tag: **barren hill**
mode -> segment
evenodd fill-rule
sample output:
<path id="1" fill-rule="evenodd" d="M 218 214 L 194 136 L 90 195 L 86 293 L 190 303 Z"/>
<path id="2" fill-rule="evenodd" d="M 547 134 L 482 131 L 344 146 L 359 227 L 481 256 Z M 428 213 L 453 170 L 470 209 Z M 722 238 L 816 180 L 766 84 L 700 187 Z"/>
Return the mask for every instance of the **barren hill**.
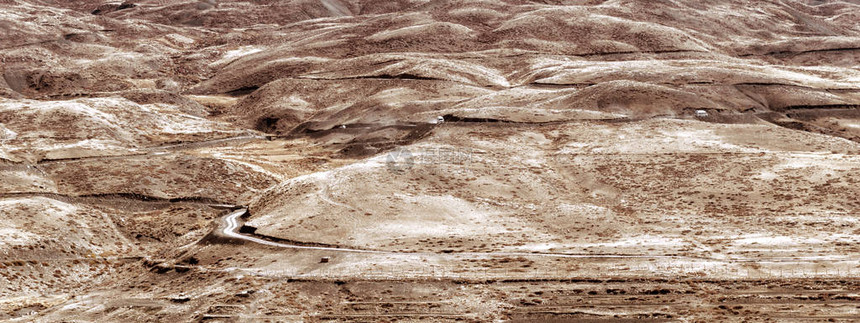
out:
<path id="1" fill-rule="evenodd" d="M 860 231 L 860 2 L 852 0 L 677 1 L 612 0 L 468 1 L 464 0 L 110 1 L 0 0 L 0 208 L 6 223 L 0 227 L 0 301 L 0 320 L 23 321 L 214 321 L 605 320 L 849 320 L 857 317 Z"/>

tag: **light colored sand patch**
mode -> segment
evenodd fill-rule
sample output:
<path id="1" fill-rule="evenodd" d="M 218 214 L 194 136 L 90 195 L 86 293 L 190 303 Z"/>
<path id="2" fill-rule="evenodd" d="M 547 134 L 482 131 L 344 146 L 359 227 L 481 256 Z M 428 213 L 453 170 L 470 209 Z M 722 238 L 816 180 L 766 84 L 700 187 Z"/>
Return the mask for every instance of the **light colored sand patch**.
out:
<path id="1" fill-rule="evenodd" d="M 383 234 L 385 238 L 406 237 L 470 236 L 501 233 L 509 231 L 492 220 L 497 218 L 498 213 L 480 209 L 469 202 L 452 196 L 414 196 L 396 193 L 395 196 L 400 199 L 408 208 L 404 214 L 384 223 L 373 224 L 361 229 L 357 234 L 358 240 L 372 239 Z"/>
<path id="2" fill-rule="evenodd" d="M 65 219 L 78 210 L 74 205 L 43 197 L 0 200 L 0 209 L 9 212 L 15 212 L 20 215 L 22 208 L 30 211 L 28 212 L 38 212 L 40 217 L 44 217 L 56 219 Z M 25 244 L 41 238 L 41 234 L 28 232 L 29 227 L 22 222 L 23 218 L 7 215 L 7 220 L 0 232 L 0 243 L 11 244 Z"/>
<path id="3" fill-rule="evenodd" d="M 30 169 L 30 170 L 6 171 L 0 172 L 0 188 L 7 192 L 57 192 L 56 184 L 45 176 L 43 176 L 34 170 Z"/>
<path id="4" fill-rule="evenodd" d="M 86 155 L 86 151 L 101 155 L 109 155 L 114 151 L 119 150 L 125 152 L 132 152 L 137 150 L 134 148 L 127 148 L 120 142 L 116 140 L 90 139 L 85 139 L 80 141 L 64 143 L 45 143 L 40 145 L 39 150 L 48 151 L 48 155 L 53 155 L 65 154 L 64 150 L 78 151 Z"/>
<path id="5" fill-rule="evenodd" d="M 378 42 L 385 41 L 397 38 L 417 36 L 437 33 L 441 30 L 444 30 L 453 36 L 468 37 L 473 33 L 473 30 L 466 26 L 454 23 L 440 22 L 436 22 L 432 23 L 405 27 L 399 29 L 382 31 L 367 37 L 368 40 Z"/>
<path id="6" fill-rule="evenodd" d="M 213 95 L 186 95 L 186 97 L 199 103 L 203 105 L 208 105 L 217 106 L 222 108 L 229 107 L 233 105 L 239 101 L 238 97 L 225 96 Z"/>
<path id="7" fill-rule="evenodd" d="M 776 221 L 810 223 L 822 223 L 845 224 L 855 224 L 860 223 L 860 218 L 859 218 L 852 214 L 843 212 L 828 212 L 827 210 L 817 211 L 815 216 L 807 215 L 797 215 L 781 216 L 775 217 Z M 856 237 L 860 240 L 860 235 Z"/>
<path id="8" fill-rule="evenodd" d="M 605 207 L 592 204 L 573 204 L 563 203 L 558 205 L 558 210 L 563 213 L 573 213 L 584 216 L 587 218 L 598 219 L 604 219 L 612 215 L 612 211 Z"/>
<path id="9" fill-rule="evenodd" d="M 247 167 L 259 173 L 265 174 L 274 178 L 281 180 L 286 179 L 283 175 L 272 172 L 266 169 L 261 166 L 254 163 L 243 161 L 242 158 L 243 156 L 236 155 L 232 155 L 216 151 L 211 152 L 211 156 L 218 159 L 228 160 L 232 163 L 239 164 Z M 237 187 L 241 187 L 241 183 L 236 182 Z"/>
<path id="10" fill-rule="evenodd" d="M 0 310 L 7 311 L 35 305 L 41 305 L 45 307 L 52 307 L 61 304 L 69 299 L 69 295 L 64 294 L 47 296 L 43 294 L 42 296 L 37 296 L 33 295 L 29 296 L 23 296 L 4 298 L 0 299 Z"/>
<path id="11" fill-rule="evenodd" d="M 263 47 L 255 46 L 243 46 L 236 49 L 225 52 L 223 56 L 218 60 L 209 65 L 218 66 L 229 63 L 241 57 L 249 55 L 263 51 L 264 49 Z"/>
<path id="12" fill-rule="evenodd" d="M 555 243 L 535 243 L 533 244 L 528 244 L 517 246 L 511 249 L 522 251 L 545 252 L 551 251 L 550 250 L 564 247 L 567 245 L 563 245 Z"/>
<path id="13" fill-rule="evenodd" d="M 663 142 L 670 144 L 684 150 L 710 149 L 749 152 L 756 152 L 759 150 L 739 146 L 726 142 L 722 137 L 716 134 L 713 129 L 684 129 L 686 130 L 670 131 L 664 130 L 659 132 L 668 137 L 663 139 Z"/>
<path id="14" fill-rule="evenodd" d="M 342 172 L 346 173 L 354 171 L 374 171 L 386 166 L 386 155 L 379 155 L 354 163 L 330 170 L 313 173 L 294 177 L 287 181 L 281 185 L 287 185 L 291 183 L 310 183 L 327 180 L 334 180 Z"/>
<path id="15" fill-rule="evenodd" d="M 33 109 L 42 110 L 41 114 L 44 115 L 53 113 L 60 114 L 70 113 L 97 122 L 103 127 L 119 132 L 124 132 L 119 126 L 120 123 L 116 116 L 104 112 L 98 109 L 77 100 L 59 102 L 47 101 L 43 102 L 37 101 L 27 101 L 26 105 Z M 119 104 L 125 105 L 129 102 L 124 99 L 112 99 L 98 98 L 96 99 L 86 99 L 91 102 L 106 105 L 111 105 L 115 106 Z M 25 109 L 22 103 L 14 109 Z"/>
<path id="16" fill-rule="evenodd" d="M 31 207 L 35 207 L 51 209 L 66 214 L 74 212 L 78 209 L 76 206 L 49 198 L 37 196 L 28 198 L 0 200 L 0 208 L 8 208 L 17 205 L 25 205 Z"/>
<path id="17" fill-rule="evenodd" d="M 646 81 L 669 80 L 680 75 L 698 80 L 713 80 L 722 81 L 732 79 L 750 82 L 762 82 L 770 80 L 780 80 L 784 82 L 816 87 L 853 87 L 852 82 L 845 79 L 840 80 L 825 78 L 819 75 L 831 74 L 815 68 L 792 67 L 790 70 L 781 66 L 767 65 L 758 65 L 735 62 L 726 62 L 711 60 L 674 60 L 670 61 L 648 60 L 636 60 L 613 62 L 578 61 L 543 58 L 532 62 L 533 74 L 540 75 L 553 75 L 535 81 L 553 84 L 565 84 L 584 83 L 609 79 L 616 79 L 622 76 L 633 80 Z"/>
<path id="18" fill-rule="evenodd" d="M 688 120 L 662 119 L 651 120 L 618 126 L 614 125 L 586 124 L 589 129 L 586 135 L 572 131 L 568 132 L 576 134 L 576 141 L 572 141 L 559 148 L 559 152 L 566 154 L 586 153 L 599 154 L 634 154 L 679 153 L 726 152 L 749 153 L 756 153 L 766 151 L 761 149 L 733 144 L 731 140 L 718 132 L 722 130 L 722 125 L 709 124 Z"/>
<path id="19" fill-rule="evenodd" d="M 196 41 L 192 38 L 178 34 L 169 34 L 164 36 L 164 39 L 170 44 L 176 46 L 186 48 L 184 47 L 189 47 L 195 43 Z"/>
<path id="20" fill-rule="evenodd" d="M 15 139 L 18 135 L 15 131 L 11 131 L 13 130 L 6 128 L 1 122 L 0 125 L 0 142 L 6 142 L 4 141 Z"/>
<path id="21" fill-rule="evenodd" d="M 13 245 L 22 245 L 34 241 L 39 238 L 39 235 L 12 227 L 4 227 L 0 229 L 0 244 Z"/>
<path id="22" fill-rule="evenodd" d="M 781 171 L 786 170 L 791 170 L 795 169 L 816 167 L 821 165 L 821 160 L 810 159 L 806 158 L 792 158 L 774 167 Z"/>
<path id="23" fill-rule="evenodd" d="M 815 178 L 810 176 L 821 176 L 819 177 L 838 175 L 846 171 L 850 171 L 856 167 L 856 161 L 851 161 L 856 158 L 842 158 L 845 156 L 840 154 L 820 153 L 793 153 L 783 157 L 781 163 L 773 166 L 770 171 L 774 173 L 781 174 L 787 172 L 795 172 L 801 170 L 808 172 L 807 178 Z"/>
<path id="24" fill-rule="evenodd" d="M 794 246 L 826 243 L 823 240 L 815 238 L 806 238 L 783 236 L 759 235 L 746 235 L 748 236 L 743 236 L 733 239 L 732 244 L 738 246 L 760 245 L 779 246 L 787 246 L 789 247 Z"/>
<path id="25" fill-rule="evenodd" d="M 416 97 L 420 95 L 420 92 L 412 89 L 406 88 L 392 88 L 377 92 L 369 98 L 379 100 L 384 102 L 397 101 L 398 99 Z"/>
<path id="26" fill-rule="evenodd" d="M 755 176 L 758 179 L 768 181 L 781 177 L 780 176 L 774 172 L 767 170 L 762 170 L 759 174 Z"/>
<path id="27" fill-rule="evenodd" d="M 610 242 L 583 244 L 579 246 L 602 247 L 636 247 L 640 248 L 651 247 L 673 247 L 690 245 L 690 243 L 680 238 L 671 238 L 659 236 L 648 235 L 631 236 Z"/>

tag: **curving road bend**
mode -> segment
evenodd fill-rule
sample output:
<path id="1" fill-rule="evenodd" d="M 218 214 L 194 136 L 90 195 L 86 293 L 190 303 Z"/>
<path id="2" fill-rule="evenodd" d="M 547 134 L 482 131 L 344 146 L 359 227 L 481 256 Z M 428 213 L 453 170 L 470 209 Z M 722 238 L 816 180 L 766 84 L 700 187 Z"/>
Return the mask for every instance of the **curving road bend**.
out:
<path id="1" fill-rule="evenodd" d="M 306 249 L 330 251 L 352 252 L 359 253 L 387 253 L 379 251 L 343 248 L 325 247 L 302 246 L 275 242 L 239 233 L 238 231 L 242 224 L 240 223 L 239 218 L 240 217 L 249 211 L 245 208 L 240 208 L 228 214 L 222 218 L 222 224 L 219 233 L 223 236 L 275 247 L 295 249 Z"/>

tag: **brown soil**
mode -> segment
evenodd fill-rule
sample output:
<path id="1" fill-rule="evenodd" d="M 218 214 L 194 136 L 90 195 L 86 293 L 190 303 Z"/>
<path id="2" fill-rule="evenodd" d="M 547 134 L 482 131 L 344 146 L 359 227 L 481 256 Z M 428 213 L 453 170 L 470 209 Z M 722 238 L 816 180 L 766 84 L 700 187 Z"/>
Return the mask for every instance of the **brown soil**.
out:
<path id="1" fill-rule="evenodd" d="M 0 321 L 386 321 L 643 322 L 686 321 L 852 321 L 859 317 L 860 195 L 860 3 L 854 0 L 742 1 L 547 0 L 543 1 L 201 0 L 69 1 L 0 0 L 0 211 Z M 226 217 L 247 208 L 241 220 Z"/>

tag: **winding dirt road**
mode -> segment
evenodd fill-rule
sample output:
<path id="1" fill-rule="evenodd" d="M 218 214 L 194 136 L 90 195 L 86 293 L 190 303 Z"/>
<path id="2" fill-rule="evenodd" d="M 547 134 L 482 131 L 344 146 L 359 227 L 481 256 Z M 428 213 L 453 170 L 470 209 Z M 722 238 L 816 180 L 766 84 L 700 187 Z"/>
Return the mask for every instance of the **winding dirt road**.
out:
<path id="1" fill-rule="evenodd" d="M 248 213 L 248 209 L 240 206 L 234 206 L 238 208 L 222 217 L 217 234 L 221 236 L 250 242 L 262 245 L 281 248 L 369 254 L 393 256 L 417 256 L 431 258 L 447 258 L 452 259 L 477 258 L 514 257 L 538 257 L 561 258 L 594 259 L 658 259 L 717 262 L 728 264 L 733 263 L 791 263 L 802 262 L 806 259 L 795 257 L 742 258 L 719 258 L 703 256 L 663 255 L 628 254 L 578 254 L 531 252 L 454 252 L 446 253 L 424 252 L 405 252 L 350 248 L 300 245 L 273 241 L 262 238 L 252 233 L 241 233 L 240 229 L 243 225 L 241 218 Z M 824 260 L 844 261 L 846 259 L 817 259 Z"/>
<path id="2" fill-rule="evenodd" d="M 524 256 L 537 257 L 572 258 L 656 258 L 679 259 L 698 259 L 717 260 L 708 258 L 681 256 L 655 255 L 630 255 L 612 254 L 590 255 L 555 253 L 504 252 L 461 252 L 443 253 L 421 252 L 402 252 L 347 248 L 333 247 L 306 246 L 275 242 L 257 237 L 252 234 L 245 234 L 238 232 L 243 224 L 240 219 L 244 215 L 248 213 L 247 208 L 240 208 L 222 217 L 218 234 L 224 237 L 237 239 L 274 247 L 294 249 L 302 249 L 358 253 L 367 253 L 387 255 L 402 255 L 436 257 L 516 257 Z"/>
<path id="3" fill-rule="evenodd" d="M 242 234 L 238 232 L 242 225 L 239 220 L 240 217 L 246 214 L 248 210 L 243 208 L 233 211 L 222 218 L 222 223 L 219 232 L 223 236 L 274 247 L 296 249 L 306 249 L 330 251 L 352 252 L 359 253 L 386 253 L 378 251 L 329 247 L 322 247 L 302 246 L 275 242 L 248 235 Z"/>

